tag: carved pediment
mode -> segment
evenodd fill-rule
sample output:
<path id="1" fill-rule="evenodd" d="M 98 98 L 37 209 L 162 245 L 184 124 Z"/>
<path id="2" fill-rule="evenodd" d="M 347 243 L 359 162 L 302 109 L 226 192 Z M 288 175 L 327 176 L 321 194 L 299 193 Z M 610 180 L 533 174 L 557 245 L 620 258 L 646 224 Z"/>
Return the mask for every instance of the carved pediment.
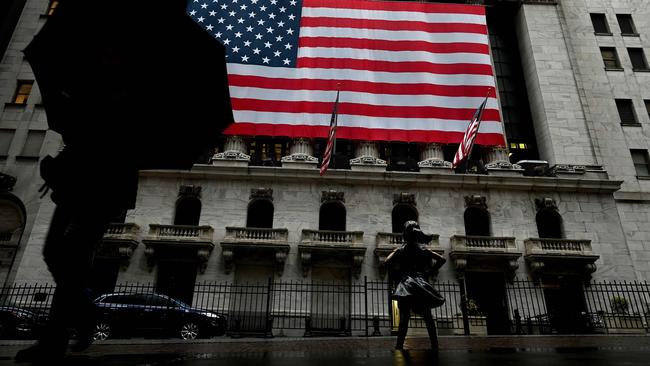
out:
<path id="1" fill-rule="evenodd" d="M 271 201 L 273 201 L 273 190 L 270 188 L 253 188 L 251 189 L 250 198 L 251 200 L 258 199 L 265 199 Z"/>
<path id="2" fill-rule="evenodd" d="M 485 196 L 477 195 L 473 195 L 469 196 L 465 196 L 465 206 L 468 207 L 477 207 L 485 209 L 487 209 L 487 199 Z"/>
<path id="3" fill-rule="evenodd" d="M 201 196 L 201 192 L 202 188 L 201 186 L 187 185 L 181 185 L 179 189 L 179 197 L 189 197 L 187 196 L 200 198 Z"/>
<path id="4" fill-rule="evenodd" d="M 407 193 L 403 192 L 398 194 L 394 194 L 393 205 L 400 204 L 405 204 L 409 205 L 416 206 L 416 204 L 415 195 L 411 193 Z"/>
<path id="5" fill-rule="evenodd" d="M 535 198 L 535 203 L 537 210 L 549 209 L 557 211 L 558 209 L 557 204 L 554 199 L 550 198 L 545 198 L 539 199 Z"/>
<path id="6" fill-rule="evenodd" d="M 330 191 L 322 191 L 321 203 L 335 201 L 345 203 L 344 192 L 332 190 L 328 190 Z"/>

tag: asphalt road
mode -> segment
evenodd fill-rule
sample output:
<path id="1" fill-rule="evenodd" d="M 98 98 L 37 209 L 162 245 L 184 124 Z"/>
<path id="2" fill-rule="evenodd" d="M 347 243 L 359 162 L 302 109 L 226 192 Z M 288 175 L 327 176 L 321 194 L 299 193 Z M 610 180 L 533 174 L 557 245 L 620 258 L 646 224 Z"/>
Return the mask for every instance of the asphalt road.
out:
<path id="1" fill-rule="evenodd" d="M 389 366 L 427 365 L 472 366 L 502 366 L 515 365 L 538 366 L 576 366 L 580 365 L 599 366 L 603 365 L 632 366 L 640 365 L 647 366 L 650 362 L 649 354 L 647 350 L 581 348 L 577 349 L 547 349 L 535 350 L 513 349 L 496 349 L 481 351 L 455 350 L 443 350 L 438 355 L 426 350 L 397 351 L 391 350 L 335 351 L 319 352 L 316 346 L 314 351 L 293 351 L 208 353 L 168 354 L 161 353 L 147 354 L 114 354 L 102 356 L 70 356 L 66 358 L 65 365 L 89 365 L 151 366 L 158 365 L 199 366 L 288 366 Z M 8 357 L 2 357 L 0 361 L 0 365 L 25 365 L 16 363 Z"/>

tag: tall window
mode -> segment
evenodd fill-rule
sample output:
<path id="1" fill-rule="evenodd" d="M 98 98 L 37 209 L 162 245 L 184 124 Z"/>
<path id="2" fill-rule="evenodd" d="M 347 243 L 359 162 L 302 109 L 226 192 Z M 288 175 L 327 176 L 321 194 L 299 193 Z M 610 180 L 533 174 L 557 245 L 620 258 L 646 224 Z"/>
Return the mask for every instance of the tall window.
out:
<path id="1" fill-rule="evenodd" d="M 406 222 L 411 220 L 416 221 L 418 220 L 418 213 L 415 207 L 411 205 L 407 204 L 398 204 L 394 206 L 392 213 L 392 233 L 402 233 L 404 229 L 404 225 Z"/>
<path id="2" fill-rule="evenodd" d="M 396 171 L 418 171 L 419 169 L 417 163 L 419 159 L 419 152 L 417 144 L 401 143 L 385 143 L 381 145 L 380 158 L 386 160 L 387 164 L 387 170 Z"/>
<path id="3" fill-rule="evenodd" d="M 631 14 L 618 14 L 616 15 L 621 31 L 622 35 L 625 35 L 638 36 Z"/>
<path id="4" fill-rule="evenodd" d="M 251 157 L 251 165 L 270 166 L 277 166 L 281 165 L 281 157 L 289 155 L 290 143 L 288 139 L 272 138 L 265 138 L 257 138 L 249 143 L 249 154 Z"/>
<path id="5" fill-rule="evenodd" d="M 647 113 L 649 118 L 650 118 L 650 100 L 644 100 L 644 102 L 646 110 Z"/>
<path id="6" fill-rule="evenodd" d="M 643 149 L 631 149 L 630 151 L 633 162 L 636 172 L 637 177 L 650 177 L 650 161 L 648 157 L 648 151 Z"/>
<path id="7" fill-rule="evenodd" d="M 638 124 L 634 111 L 633 103 L 631 99 L 617 99 L 615 100 L 619 116 L 620 116 L 621 124 Z"/>
<path id="8" fill-rule="evenodd" d="M 40 156 L 40 152 L 44 141 L 45 135 L 45 131 L 35 130 L 30 130 L 28 134 L 25 144 L 20 155 L 21 157 L 25 157 L 36 158 Z"/>
<path id="9" fill-rule="evenodd" d="M 550 238 L 559 239 L 563 238 L 562 219 L 560 214 L 556 210 L 552 209 L 540 209 L 536 215 L 536 222 L 538 230 L 538 234 L 540 238 Z"/>
<path id="10" fill-rule="evenodd" d="M 202 204 L 199 198 L 194 196 L 183 196 L 178 199 L 176 205 L 176 210 L 174 220 L 174 225 L 190 225 L 195 226 L 199 225 L 200 216 Z"/>
<path id="11" fill-rule="evenodd" d="M 612 47 L 600 47 L 601 53 L 606 69 L 622 69 L 617 55 L 616 49 Z"/>
<path id="12" fill-rule="evenodd" d="M 634 71 L 647 71 L 649 70 L 647 61 L 642 48 L 627 48 Z"/>
<path id="13" fill-rule="evenodd" d="M 491 236 L 490 223 L 490 219 L 489 212 L 485 209 L 478 207 L 468 207 L 465 211 L 464 216 L 465 234 L 469 236 Z"/>
<path id="14" fill-rule="evenodd" d="M 345 206 L 341 202 L 335 201 L 326 202 L 321 205 L 319 217 L 319 230 L 346 231 L 346 211 Z"/>
<path id="15" fill-rule="evenodd" d="M 605 14 L 597 13 L 592 13 L 590 14 L 592 23 L 596 34 L 605 35 L 611 35 Z"/>
<path id="16" fill-rule="evenodd" d="M 13 104 L 19 104 L 23 105 L 27 104 L 27 101 L 32 89 L 33 81 L 27 80 L 19 80 L 17 84 L 16 91 L 13 100 Z"/>
<path id="17" fill-rule="evenodd" d="M 273 220 L 274 208 L 273 204 L 270 200 L 264 199 L 256 199 L 249 203 L 247 215 L 247 220 L 246 227 L 255 228 L 273 228 Z"/>

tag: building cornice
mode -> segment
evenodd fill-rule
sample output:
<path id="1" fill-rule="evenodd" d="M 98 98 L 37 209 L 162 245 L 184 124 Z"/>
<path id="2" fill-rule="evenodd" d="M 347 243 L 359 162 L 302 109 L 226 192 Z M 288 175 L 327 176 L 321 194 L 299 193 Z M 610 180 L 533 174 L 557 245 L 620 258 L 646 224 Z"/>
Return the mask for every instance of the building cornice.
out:
<path id="1" fill-rule="evenodd" d="M 320 177 L 318 169 L 306 169 L 302 168 L 247 166 L 243 167 L 229 166 L 195 165 L 191 171 L 171 170 L 150 170 L 141 172 L 140 177 L 147 177 L 216 180 L 230 179 L 230 180 L 296 182 L 323 184 L 383 185 L 392 186 L 399 185 L 408 186 L 446 188 L 515 190 L 526 191 L 550 191 L 596 193 L 607 193 L 612 194 L 620 188 L 623 181 L 593 178 L 588 178 L 583 176 L 569 177 L 533 177 L 517 175 L 504 176 L 496 175 L 456 174 L 434 172 L 357 171 L 347 170 L 328 170 L 327 175 Z"/>

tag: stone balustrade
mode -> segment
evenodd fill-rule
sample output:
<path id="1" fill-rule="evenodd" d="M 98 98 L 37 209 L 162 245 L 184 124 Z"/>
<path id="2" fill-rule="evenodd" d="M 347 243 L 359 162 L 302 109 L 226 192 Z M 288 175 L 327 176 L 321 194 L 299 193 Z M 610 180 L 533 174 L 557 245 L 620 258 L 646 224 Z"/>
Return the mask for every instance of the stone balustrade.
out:
<path id="1" fill-rule="evenodd" d="M 564 253 L 569 254 L 584 254 L 588 255 L 592 254 L 591 241 L 587 240 L 561 239 L 539 238 L 529 238 L 524 241 L 525 244 L 526 254 L 548 254 L 553 253 L 560 254 Z"/>
<path id="2" fill-rule="evenodd" d="M 316 230 L 304 229 L 302 232 L 301 244 L 311 244 L 334 245 L 338 244 L 347 245 L 363 245 L 363 232 L 359 231 L 338 231 Z"/>
<path id="3" fill-rule="evenodd" d="M 288 242 L 288 229 L 280 228 L 276 229 L 268 228 L 256 228 L 234 227 L 226 227 L 226 234 L 224 240 L 227 241 L 249 241 L 272 242 Z"/>
<path id="4" fill-rule="evenodd" d="M 102 258 L 116 258 L 128 260 L 132 255 L 139 242 L 140 227 L 134 223 L 111 223 L 106 230 L 103 237 L 100 245 L 96 253 L 96 256 Z"/>
<path id="5" fill-rule="evenodd" d="M 498 250 L 496 251 L 512 249 L 516 250 L 516 243 L 514 237 L 500 237 L 478 236 L 467 236 L 455 235 L 451 237 L 451 246 L 452 250 L 471 250 L 475 249 L 482 250 Z"/>
<path id="6" fill-rule="evenodd" d="M 450 256 L 459 274 L 472 267 L 481 268 L 505 269 L 507 274 L 513 275 L 519 266 L 518 260 L 523 253 L 517 249 L 515 237 L 474 236 L 455 235 L 450 238 L 451 247 Z"/>
<path id="7" fill-rule="evenodd" d="M 150 228 L 148 238 L 150 240 L 155 240 L 159 239 L 183 241 L 189 240 L 202 241 L 212 241 L 213 233 L 213 228 L 210 226 L 175 225 L 166 225 L 150 224 Z"/>

